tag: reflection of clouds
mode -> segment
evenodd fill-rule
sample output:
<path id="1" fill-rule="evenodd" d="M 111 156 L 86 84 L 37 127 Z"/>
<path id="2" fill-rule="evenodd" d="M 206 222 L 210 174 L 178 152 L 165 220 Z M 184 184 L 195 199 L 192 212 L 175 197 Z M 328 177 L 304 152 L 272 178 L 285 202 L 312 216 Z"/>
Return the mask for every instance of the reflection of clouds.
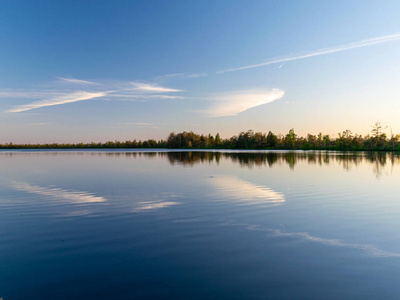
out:
<path id="1" fill-rule="evenodd" d="M 175 201 L 170 201 L 175 199 L 180 197 L 180 196 L 173 193 L 162 193 L 160 194 L 151 196 L 149 195 L 146 197 L 153 197 L 157 199 L 155 200 L 151 200 L 141 201 L 136 203 L 136 207 L 133 210 L 133 212 L 143 212 L 148 211 L 157 210 L 171 206 L 178 205 L 182 203 Z"/>
<path id="2" fill-rule="evenodd" d="M 202 222 L 206 222 L 210 219 L 203 217 L 179 217 L 181 218 L 177 218 L 172 221 L 174 223 L 191 223 Z"/>
<path id="3" fill-rule="evenodd" d="M 179 202 L 165 201 L 166 202 L 159 201 L 161 202 L 152 201 L 149 201 L 145 202 L 139 202 L 137 207 L 133 210 L 135 211 L 139 211 L 154 210 L 180 204 Z"/>
<path id="4" fill-rule="evenodd" d="M 58 199 L 62 199 L 66 202 L 74 204 L 92 203 L 99 202 L 106 202 L 106 199 L 84 191 L 65 190 L 60 188 L 51 188 L 32 185 L 28 183 L 24 182 L 13 182 L 12 187 L 16 190 L 39 195 L 47 196 Z"/>
<path id="5" fill-rule="evenodd" d="M 400 253 L 389 252 L 382 250 L 377 247 L 373 245 L 365 244 L 358 244 L 346 243 L 336 239 L 329 239 L 313 236 L 308 233 L 304 232 L 294 233 L 285 233 L 278 230 L 274 230 L 273 233 L 277 236 L 293 237 L 302 238 L 312 242 L 320 243 L 326 245 L 341 247 L 345 247 L 359 249 L 364 251 L 368 253 L 373 256 L 380 257 L 400 257 Z"/>
<path id="6" fill-rule="evenodd" d="M 94 211 L 87 209 L 81 209 L 83 210 L 79 210 L 67 212 L 63 212 L 61 215 L 64 217 L 79 217 L 88 216 L 95 212 Z"/>
<path id="7" fill-rule="evenodd" d="M 228 197 L 235 200 L 252 204 L 277 204 L 285 202 L 284 194 L 275 191 L 271 189 L 264 186 L 258 186 L 246 181 L 242 180 L 238 178 L 234 177 L 220 176 L 222 177 L 216 177 L 211 179 L 211 183 L 216 187 L 218 191 L 222 193 L 224 197 Z"/>
<path id="8" fill-rule="evenodd" d="M 245 226 L 249 230 L 259 231 L 271 233 L 272 235 L 280 237 L 285 237 L 303 239 L 312 242 L 323 244 L 329 246 L 339 247 L 343 247 L 357 249 L 364 251 L 371 256 L 378 257 L 400 257 L 400 253 L 385 251 L 381 249 L 374 245 L 369 244 L 365 244 L 347 243 L 337 239 L 330 239 L 313 236 L 306 232 L 284 232 L 278 229 L 264 229 L 259 227 L 259 225 L 243 224 L 238 224 L 231 222 L 227 222 L 222 225 L 241 226 Z"/>

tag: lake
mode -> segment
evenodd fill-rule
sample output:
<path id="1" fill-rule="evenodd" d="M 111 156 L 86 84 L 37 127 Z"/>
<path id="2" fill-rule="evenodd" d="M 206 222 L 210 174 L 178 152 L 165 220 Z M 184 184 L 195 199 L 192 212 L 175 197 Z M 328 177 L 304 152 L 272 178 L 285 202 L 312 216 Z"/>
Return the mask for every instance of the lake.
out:
<path id="1" fill-rule="evenodd" d="M 0 151 L 0 295 L 4 300 L 21 299 L 400 299 L 400 159 L 398 155 L 383 153 L 366 153 L 258 151 L 209 152 L 195 151 L 98 150 L 92 151 Z"/>

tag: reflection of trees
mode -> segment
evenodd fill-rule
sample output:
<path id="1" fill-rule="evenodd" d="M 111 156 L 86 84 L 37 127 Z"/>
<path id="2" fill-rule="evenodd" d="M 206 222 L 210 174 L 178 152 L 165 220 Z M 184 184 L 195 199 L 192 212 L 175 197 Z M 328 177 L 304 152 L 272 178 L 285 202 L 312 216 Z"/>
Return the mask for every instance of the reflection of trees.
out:
<path id="1" fill-rule="evenodd" d="M 255 166 L 262 166 L 267 164 L 271 166 L 276 163 L 278 158 L 276 154 L 277 153 L 269 153 L 272 155 L 256 155 L 256 153 L 222 153 L 224 158 L 229 159 L 233 162 L 238 163 L 242 166 L 245 166 L 251 168 Z"/>
<path id="2" fill-rule="evenodd" d="M 173 151 L 151 152 L 127 151 L 47 151 L 22 152 L 6 152 L 1 154 L 8 158 L 12 158 L 20 156 L 30 156 L 34 155 L 41 156 L 83 156 L 96 157 L 101 156 L 114 159 L 132 159 L 139 158 L 152 159 L 161 157 L 167 158 L 171 165 L 175 165 L 194 166 L 195 164 L 212 163 L 219 163 L 224 160 L 228 160 L 241 166 L 250 168 L 266 166 L 271 167 L 277 164 L 287 164 L 293 171 L 298 163 L 316 164 L 320 165 L 339 164 L 346 170 L 350 170 L 352 167 L 357 166 L 362 163 L 367 163 L 372 165 L 372 170 L 379 179 L 386 164 L 396 165 L 400 164 L 400 154 L 381 152 L 340 152 L 318 151 L 281 151 L 259 152 L 244 152 L 240 151 L 236 152 L 208 151 Z"/>
<path id="3" fill-rule="evenodd" d="M 303 152 L 290 151 L 290 152 L 226 152 L 168 152 L 167 156 L 171 164 L 193 165 L 206 162 L 210 163 L 214 161 L 218 162 L 222 159 L 229 160 L 242 166 L 250 168 L 262 166 L 267 166 L 271 167 L 276 164 L 287 164 L 291 169 L 295 168 L 296 164 L 303 162 L 310 164 L 327 165 L 336 163 L 342 166 L 345 170 L 349 170 L 353 167 L 366 162 L 373 165 L 373 170 L 378 178 L 381 174 L 383 169 L 387 163 L 391 163 L 391 165 L 400 164 L 400 155 L 392 153 L 376 152 L 329 152 L 325 151 Z"/>
<path id="4" fill-rule="evenodd" d="M 98 151 L 92 151 L 35 151 L 31 152 L 26 151 L 8 152 L 0 153 L 0 155 L 4 155 L 9 158 L 25 156 L 27 157 L 38 156 L 49 156 L 53 157 L 60 156 L 70 156 L 68 157 L 75 156 L 82 157 L 86 156 L 95 157 L 103 156 L 110 158 L 137 158 L 144 157 L 149 159 L 164 156 L 166 155 L 166 152 L 141 152 L 137 151 L 133 152 L 126 152 L 120 151 L 116 152 Z"/>
<path id="5" fill-rule="evenodd" d="M 295 165 L 298 158 L 296 157 L 296 153 L 294 152 L 286 152 L 283 158 L 288 165 L 289 165 L 290 169 L 294 170 Z"/>
<path id="6" fill-rule="evenodd" d="M 222 153 L 220 152 L 192 152 L 188 151 L 190 152 L 164 152 L 167 156 L 169 161 L 172 165 L 179 164 L 187 165 L 191 166 L 197 163 L 203 163 L 207 162 L 210 163 L 214 162 L 219 163 Z"/>
<path id="7" fill-rule="evenodd" d="M 378 179 L 379 178 L 380 178 L 382 174 L 383 169 L 387 162 L 389 156 L 391 164 L 393 165 L 394 157 L 395 154 L 391 153 L 391 154 L 376 152 L 368 152 L 366 156 L 366 159 L 371 163 L 373 167 L 373 171 Z M 396 155 L 397 161 L 399 160 L 399 156 Z"/>

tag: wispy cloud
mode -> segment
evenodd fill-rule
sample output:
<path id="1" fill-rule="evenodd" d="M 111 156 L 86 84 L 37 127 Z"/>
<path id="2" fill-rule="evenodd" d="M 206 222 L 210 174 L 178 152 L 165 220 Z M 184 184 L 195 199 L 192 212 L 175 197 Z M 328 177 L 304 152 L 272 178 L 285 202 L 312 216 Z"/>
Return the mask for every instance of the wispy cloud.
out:
<path id="1" fill-rule="evenodd" d="M 161 94 L 153 95 L 146 95 L 140 94 L 136 95 L 131 93 L 124 94 L 120 93 L 114 93 L 109 95 L 111 97 L 107 99 L 110 100 L 116 100 L 117 97 L 119 101 L 132 101 L 145 100 L 164 99 L 183 99 L 184 97 L 172 95 L 159 95 Z"/>
<path id="2" fill-rule="evenodd" d="M 309 53 L 293 56 L 289 56 L 281 58 L 271 59 L 260 63 L 243 66 L 241 67 L 231 68 L 219 71 L 216 73 L 224 73 L 242 70 L 260 67 L 272 64 L 281 63 L 308 58 L 316 56 L 328 54 L 359 48 L 387 42 L 398 40 L 400 39 L 400 32 L 395 34 L 387 35 L 373 38 L 334 47 L 321 49 Z"/>
<path id="3" fill-rule="evenodd" d="M 204 77 L 208 76 L 208 73 L 204 72 L 203 73 L 199 73 L 185 74 L 180 78 L 197 78 Z"/>
<path id="4" fill-rule="evenodd" d="M 31 126 L 42 126 L 51 124 L 53 123 L 29 123 L 26 125 Z"/>
<path id="5" fill-rule="evenodd" d="M 154 127 L 155 125 L 151 123 L 135 122 L 126 122 L 122 123 L 116 123 L 119 125 L 133 125 L 137 126 L 150 127 Z"/>
<path id="6" fill-rule="evenodd" d="M 204 77 L 208 76 L 208 73 L 204 72 L 200 73 L 177 73 L 162 75 L 155 78 L 159 80 L 178 79 L 188 79 Z"/>
<path id="7" fill-rule="evenodd" d="M 169 88 L 164 87 L 153 84 L 138 82 L 131 82 L 131 85 L 134 87 L 130 90 L 134 90 L 147 93 L 156 93 L 175 92 L 180 92 L 181 90 Z"/>
<path id="8" fill-rule="evenodd" d="M 133 123 L 131 124 L 142 126 L 154 126 L 154 124 L 150 123 L 146 123 L 136 122 L 138 123 Z"/>
<path id="9" fill-rule="evenodd" d="M 83 80 L 72 78 L 57 77 L 57 79 L 70 83 L 83 84 L 87 84 L 96 85 L 99 84 L 94 82 Z"/>
<path id="10" fill-rule="evenodd" d="M 65 93 L 58 92 L 54 90 L 0 90 L 0 98 L 31 98 L 36 99 L 48 97 L 54 97 L 64 95 Z"/>
<path id="11" fill-rule="evenodd" d="M 143 101 L 165 99 L 177 99 L 182 97 L 171 95 L 164 95 L 159 93 L 164 93 L 179 92 L 180 90 L 165 87 L 149 83 L 131 82 L 104 83 L 104 84 L 89 91 L 72 89 L 54 90 L 0 90 L 0 98 L 23 98 L 44 99 L 38 101 L 16 106 L 6 111 L 9 113 L 16 113 L 30 110 L 48 106 L 60 105 L 75 102 L 100 98 L 103 100 L 122 101 Z M 81 80 L 62 78 L 65 81 L 77 83 L 90 83 Z"/>
<path id="12" fill-rule="evenodd" d="M 51 197 L 53 199 L 59 199 L 69 203 L 76 204 L 90 203 L 99 202 L 106 202 L 106 199 L 84 191 L 69 190 L 61 189 L 62 188 L 45 187 L 34 185 L 24 182 L 14 182 L 10 185 L 16 190 L 39 195 Z"/>
<path id="13" fill-rule="evenodd" d="M 86 100 L 90 100 L 92 99 L 106 96 L 108 92 L 94 92 L 78 91 L 72 93 L 52 98 L 45 100 L 38 101 L 23 105 L 16 106 L 6 112 L 21 112 L 30 110 L 43 107 L 50 106 L 58 105 Z"/>
<path id="14" fill-rule="evenodd" d="M 234 116 L 251 108 L 255 107 L 275 101 L 283 97 L 285 91 L 278 89 L 267 90 L 261 89 L 256 89 L 252 90 L 244 90 L 228 93 L 221 94 L 210 99 L 213 103 L 209 109 L 207 110 L 207 114 L 214 117 L 230 116 Z"/>

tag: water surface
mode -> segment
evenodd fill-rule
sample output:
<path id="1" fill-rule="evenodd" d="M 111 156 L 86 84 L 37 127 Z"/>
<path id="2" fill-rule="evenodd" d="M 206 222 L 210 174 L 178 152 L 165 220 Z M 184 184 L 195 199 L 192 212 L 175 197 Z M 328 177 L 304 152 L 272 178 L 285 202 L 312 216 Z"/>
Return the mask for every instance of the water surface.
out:
<path id="1" fill-rule="evenodd" d="M 400 156 L 378 153 L 297 152 L 248 152 L 108 151 L 26 151 L 0 152 L 0 297 L 7 299 L 377 299 L 398 299 L 400 295 L 400 240 L 400 175 Z"/>

